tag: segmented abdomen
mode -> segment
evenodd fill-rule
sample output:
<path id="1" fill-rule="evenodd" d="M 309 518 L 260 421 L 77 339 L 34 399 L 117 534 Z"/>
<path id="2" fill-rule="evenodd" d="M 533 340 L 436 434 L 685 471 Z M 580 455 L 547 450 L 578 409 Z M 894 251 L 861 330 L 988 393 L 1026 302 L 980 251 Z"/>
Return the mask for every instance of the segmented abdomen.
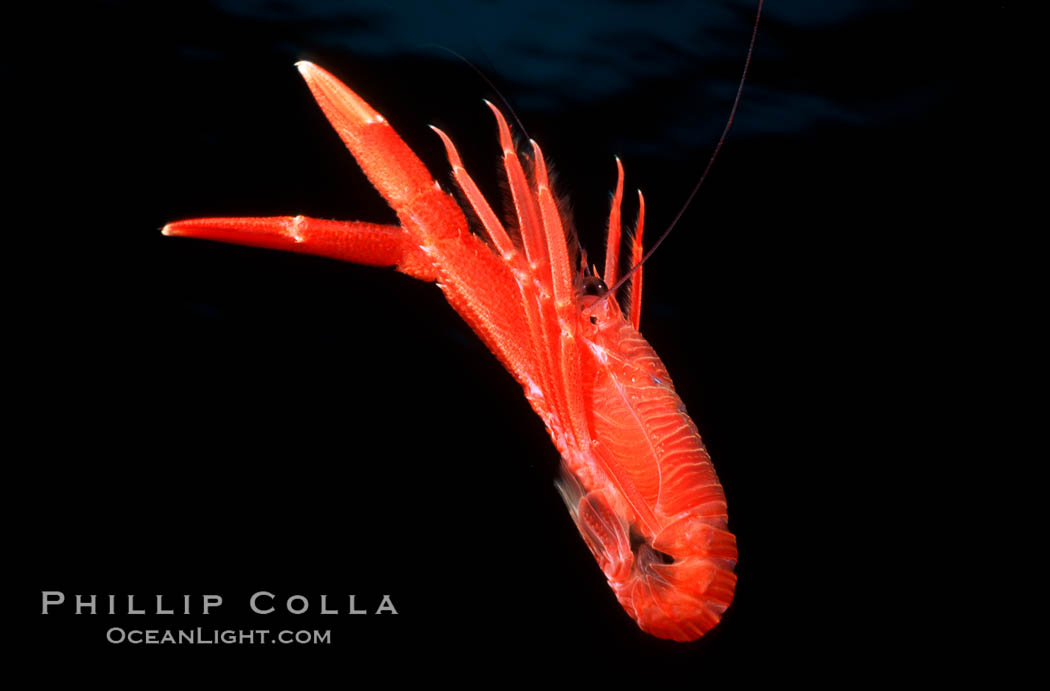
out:
<path id="1" fill-rule="evenodd" d="M 589 494 L 576 519 L 583 534 L 602 565 L 620 602 L 644 630 L 662 637 L 691 641 L 715 625 L 732 599 L 736 580 L 733 570 L 737 557 L 736 539 L 728 530 L 726 500 L 709 455 L 663 364 L 643 337 L 626 322 L 589 346 L 595 358 L 591 386 L 586 389 L 593 415 L 591 422 L 595 443 L 592 458 L 596 469 L 584 468 L 582 473 L 574 471 Z M 568 458 L 566 468 L 573 471 Z"/>

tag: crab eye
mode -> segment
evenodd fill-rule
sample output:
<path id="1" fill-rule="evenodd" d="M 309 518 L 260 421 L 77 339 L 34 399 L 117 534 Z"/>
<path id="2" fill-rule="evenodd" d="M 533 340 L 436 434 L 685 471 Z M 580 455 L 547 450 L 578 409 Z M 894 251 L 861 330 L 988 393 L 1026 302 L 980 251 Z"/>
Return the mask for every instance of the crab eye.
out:
<path id="1" fill-rule="evenodd" d="M 601 278 L 594 276 L 583 277 L 581 291 L 581 296 L 601 296 L 607 291 L 607 287 L 605 283 Z"/>

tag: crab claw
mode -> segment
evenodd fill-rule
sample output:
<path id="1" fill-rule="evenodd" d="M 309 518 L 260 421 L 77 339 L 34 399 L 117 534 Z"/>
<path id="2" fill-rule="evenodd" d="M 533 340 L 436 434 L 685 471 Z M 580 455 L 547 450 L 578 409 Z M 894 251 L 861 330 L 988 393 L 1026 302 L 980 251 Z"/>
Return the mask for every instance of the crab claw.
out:
<path id="1" fill-rule="evenodd" d="M 405 233 L 399 226 L 357 222 L 317 219 L 299 215 L 278 217 L 206 218 L 179 221 L 167 224 L 162 230 L 163 235 L 197 238 L 262 248 L 290 251 L 372 266 L 395 267 L 402 272 L 422 280 L 433 281 L 436 277 L 431 263 L 418 247 L 406 241 Z"/>

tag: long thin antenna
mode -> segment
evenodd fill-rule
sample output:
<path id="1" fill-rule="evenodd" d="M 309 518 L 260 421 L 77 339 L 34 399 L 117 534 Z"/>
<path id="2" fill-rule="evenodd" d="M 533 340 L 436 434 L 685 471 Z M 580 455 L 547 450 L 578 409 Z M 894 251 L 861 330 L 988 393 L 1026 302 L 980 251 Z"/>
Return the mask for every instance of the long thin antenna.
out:
<path id="1" fill-rule="evenodd" d="M 452 49 L 442 45 L 434 43 L 428 43 L 423 47 L 433 47 L 444 51 L 452 55 L 462 61 L 469 67 L 493 90 L 500 100 L 506 107 L 524 135 L 527 140 L 529 138 L 527 131 L 518 115 L 508 100 L 483 71 L 475 65 L 469 59 Z"/>
<path id="2" fill-rule="evenodd" d="M 680 219 L 696 195 L 706 178 L 726 138 L 735 116 L 740 101 L 743 88 L 750 64 L 757 36 L 758 27 L 764 0 L 759 0 L 752 34 L 748 48 L 742 73 L 728 120 L 712 154 L 701 176 L 682 206 L 667 228 L 639 262 L 628 271 L 597 301 L 591 305 L 590 310 L 601 301 L 610 295 L 614 295 L 616 290 L 628 280 L 638 268 L 644 264 L 667 237 Z"/>

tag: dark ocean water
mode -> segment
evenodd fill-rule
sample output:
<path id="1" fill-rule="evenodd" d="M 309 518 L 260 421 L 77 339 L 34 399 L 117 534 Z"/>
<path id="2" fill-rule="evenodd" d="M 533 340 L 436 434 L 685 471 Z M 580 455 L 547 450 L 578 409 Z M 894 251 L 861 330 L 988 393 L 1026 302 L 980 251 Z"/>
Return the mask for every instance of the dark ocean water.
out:
<path id="1" fill-rule="evenodd" d="M 898 515 L 906 490 L 863 470 L 879 447 L 907 437 L 917 397 L 898 390 L 902 363 L 920 360 L 925 383 L 936 382 L 947 366 L 927 337 L 956 315 L 952 286 L 932 274 L 963 275 L 960 224 L 983 225 L 1000 186 L 988 136 L 1007 86 L 998 76 L 1009 11 L 1004 3 L 975 4 L 965 11 L 905 2 L 768 2 L 736 121 L 706 184 L 647 270 L 642 330 L 660 354 L 715 460 L 740 546 L 738 598 L 718 629 L 697 644 L 674 644 L 644 636 L 616 603 L 554 490 L 558 455 L 515 383 L 431 286 L 388 271 L 251 249 L 160 237 L 165 222 L 201 216 L 293 214 L 384 222 L 394 220 L 318 110 L 292 63 L 304 57 L 328 68 L 381 111 L 442 182 L 449 182 L 444 154 L 427 123 L 449 132 L 486 196 L 501 199 L 495 129 L 481 98 L 508 103 L 554 164 L 582 243 L 599 259 L 617 154 L 627 170 L 627 186 L 645 191 L 650 239 L 666 228 L 699 177 L 728 115 L 752 29 L 754 2 L 229 2 L 100 2 L 57 6 L 51 17 L 16 20 L 2 75 L 29 106 L 10 113 L 9 144 L 31 184 L 10 190 L 19 225 L 33 231 L 20 291 L 30 293 L 30 348 L 15 383 L 28 383 L 18 427 L 32 436 L 24 528 L 28 609 L 37 609 L 39 593 L 223 593 L 222 627 L 332 628 L 333 645 L 309 648 L 135 648 L 104 643 L 105 617 L 35 618 L 38 652 L 79 668 L 149 679 L 161 670 L 341 671 L 351 681 L 363 668 L 469 678 L 498 663 L 507 673 L 639 670 L 660 680 L 860 674 L 874 648 L 884 665 L 919 655 L 887 628 L 902 567 L 867 535 L 871 515 Z M 399 615 L 245 617 L 244 602 L 256 590 L 373 602 L 390 593 Z M 457 52 L 493 80 L 494 89 L 448 50 Z M 177 626 L 201 625 L 202 617 L 175 617 Z"/>

